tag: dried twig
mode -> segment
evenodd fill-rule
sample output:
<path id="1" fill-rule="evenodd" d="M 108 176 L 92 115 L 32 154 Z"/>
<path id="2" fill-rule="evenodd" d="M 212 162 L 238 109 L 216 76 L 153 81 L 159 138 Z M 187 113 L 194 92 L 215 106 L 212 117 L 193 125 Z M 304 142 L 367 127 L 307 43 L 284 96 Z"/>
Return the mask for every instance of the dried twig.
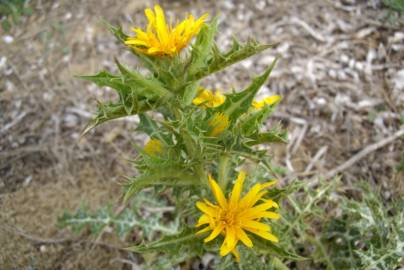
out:
<path id="1" fill-rule="evenodd" d="M 352 166 L 352 165 L 368 155 L 369 154 L 401 137 L 402 136 L 404 136 L 404 129 L 401 129 L 392 135 L 388 137 L 373 144 L 369 145 L 355 155 L 353 156 L 342 164 L 340 165 L 323 175 L 321 177 L 326 179 L 331 178 L 335 176 L 339 173 L 343 171 Z"/>
<path id="2" fill-rule="evenodd" d="M 3 126 L 0 130 L 0 134 L 2 134 L 4 133 L 11 128 L 20 122 L 28 113 L 29 112 L 23 112 L 16 117 L 9 123 Z"/>
<path id="3" fill-rule="evenodd" d="M 307 173 L 311 171 L 311 170 L 314 166 L 317 161 L 327 152 L 328 148 L 328 146 L 322 146 L 317 152 L 313 158 L 310 162 L 305 169 L 304 173 Z"/>

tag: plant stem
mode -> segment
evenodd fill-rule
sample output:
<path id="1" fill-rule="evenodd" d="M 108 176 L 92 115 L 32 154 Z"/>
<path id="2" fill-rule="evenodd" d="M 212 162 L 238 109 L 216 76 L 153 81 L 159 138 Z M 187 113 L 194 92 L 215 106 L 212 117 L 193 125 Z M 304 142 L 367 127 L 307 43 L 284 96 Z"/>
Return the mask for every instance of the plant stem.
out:
<path id="1" fill-rule="evenodd" d="M 281 260 L 276 257 L 273 257 L 272 260 L 271 264 L 275 269 L 280 270 L 289 270 L 289 269 Z"/>
<path id="2" fill-rule="evenodd" d="M 229 180 L 229 173 L 231 162 L 230 163 L 231 159 L 230 156 L 227 154 L 222 154 L 219 159 L 218 174 L 218 180 L 219 184 L 222 189 L 222 190 L 226 190 L 227 185 Z"/>

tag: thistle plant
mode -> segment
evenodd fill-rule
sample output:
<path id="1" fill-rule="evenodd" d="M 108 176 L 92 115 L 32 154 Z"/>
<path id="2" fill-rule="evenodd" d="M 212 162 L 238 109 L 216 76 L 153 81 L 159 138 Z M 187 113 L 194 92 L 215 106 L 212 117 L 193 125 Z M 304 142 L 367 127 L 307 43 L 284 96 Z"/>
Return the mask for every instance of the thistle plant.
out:
<path id="1" fill-rule="evenodd" d="M 134 36 L 127 36 L 120 27 L 107 25 L 117 39 L 139 60 L 140 64 L 149 71 L 145 74 L 125 66 L 116 59 L 119 75 L 104 71 L 95 75 L 80 77 L 102 86 L 110 87 L 117 92 L 119 99 L 109 103 L 99 103 L 97 114 L 85 129 L 84 133 L 104 122 L 123 117 L 139 116 L 140 121 L 135 130 L 150 137 L 144 146 L 135 145 L 138 155 L 133 162 L 138 174 L 134 177 L 130 177 L 124 188 L 123 200 L 128 201 L 141 195 L 146 187 L 155 191 L 157 197 L 164 190 L 170 197 L 175 207 L 174 219 L 179 222 L 178 234 L 165 235 L 153 241 L 130 247 L 129 250 L 136 252 L 163 252 L 173 263 L 209 252 L 218 252 L 222 257 L 233 253 L 225 259 L 242 263 L 244 258 L 259 256 L 258 262 L 270 261 L 275 256 L 292 256 L 282 248 L 282 236 L 271 229 L 271 224 L 281 217 L 278 213 L 279 201 L 289 188 L 276 188 L 271 168 L 270 158 L 260 145 L 285 142 L 287 133 L 277 126 L 267 128 L 264 124 L 282 98 L 278 96 L 271 96 L 256 101 L 256 95 L 261 86 L 265 84 L 275 64 L 276 60 L 260 75 L 255 78 L 245 89 L 226 91 L 208 89 L 203 84 L 203 79 L 271 47 L 251 40 L 243 45 L 234 39 L 230 49 L 222 51 L 214 41 L 219 27 L 217 17 L 209 21 L 207 13 L 196 19 L 191 15 L 174 25 L 172 18 L 168 24 L 161 6 L 156 5 L 153 9 L 144 10 L 149 23 L 144 31 L 137 27 L 133 28 Z"/>

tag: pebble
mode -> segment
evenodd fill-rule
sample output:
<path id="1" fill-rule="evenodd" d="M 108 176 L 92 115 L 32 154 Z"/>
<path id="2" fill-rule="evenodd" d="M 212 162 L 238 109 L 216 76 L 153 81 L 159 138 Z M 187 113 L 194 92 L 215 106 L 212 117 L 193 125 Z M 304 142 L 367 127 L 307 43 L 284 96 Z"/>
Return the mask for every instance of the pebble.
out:
<path id="1" fill-rule="evenodd" d="M 79 121 L 78 117 L 74 114 L 66 114 L 64 117 L 63 122 L 64 120 L 64 125 L 67 127 L 71 127 L 69 128 L 76 127 L 78 125 Z"/>
<path id="2" fill-rule="evenodd" d="M 404 69 L 401 69 L 394 75 L 393 80 L 394 87 L 399 90 L 404 89 Z"/>
<path id="3" fill-rule="evenodd" d="M 7 58 L 4 56 L 3 55 L 0 59 L 0 71 L 2 69 L 6 66 Z"/>
<path id="4" fill-rule="evenodd" d="M 343 54 L 340 56 L 340 61 L 343 63 L 348 63 L 349 61 L 349 57 L 347 55 Z"/>
<path id="5" fill-rule="evenodd" d="M 14 40 L 14 38 L 10 35 L 4 35 L 3 37 L 3 41 L 7 44 L 9 44 L 13 42 Z"/>

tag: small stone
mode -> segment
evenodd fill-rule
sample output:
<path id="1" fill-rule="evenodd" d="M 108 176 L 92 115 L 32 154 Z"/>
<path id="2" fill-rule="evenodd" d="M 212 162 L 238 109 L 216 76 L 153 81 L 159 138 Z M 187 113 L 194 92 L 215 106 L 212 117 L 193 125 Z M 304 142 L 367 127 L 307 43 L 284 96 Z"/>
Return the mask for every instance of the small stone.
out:
<path id="1" fill-rule="evenodd" d="M 348 63 L 349 61 L 349 57 L 347 55 L 343 54 L 340 56 L 340 61 L 343 63 Z"/>
<path id="2" fill-rule="evenodd" d="M 337 74 L 336 70 L 332 69 L 331 68 L 328 72 L 329 77 L 333 78 L 334 80 L 337 76 Z"/>
<path id="3" fill-rule="evenodd" d="M 399 90 L 404 89 L 404 69 L 401 69 L 394 75 L 393 80 L 394 87 Z"/>
<path id="4" fill-rule="evenodd" d="M 6 35 L 4 36 L 3 37 L 3 41 L 7 44 L 9 44 L 13 42 L 14 40 L 14 38 L 10 35 Z"/>
<path id="5" fill-rule="evenodd" d="M 66 116 L 65 114 L 63 121 L 65 126 L 70 128 L 74 127 L 78 125 L 79 121 L 78 117 L 74 114 L 67 114 Z"/>
<path id="6" fill-rule="evenodd" d="M 45 253 L 47 250 L 46 246 L 45 245 L 41 245 L 39 249 L 41 253 Z"/>
<path id="7" fill-rule="evenodd" d="M 355 68 L 360 71 L 363 71 L 364 69 L 364 64 L 361 62 L 356 62 L 355 64 Z"/>

